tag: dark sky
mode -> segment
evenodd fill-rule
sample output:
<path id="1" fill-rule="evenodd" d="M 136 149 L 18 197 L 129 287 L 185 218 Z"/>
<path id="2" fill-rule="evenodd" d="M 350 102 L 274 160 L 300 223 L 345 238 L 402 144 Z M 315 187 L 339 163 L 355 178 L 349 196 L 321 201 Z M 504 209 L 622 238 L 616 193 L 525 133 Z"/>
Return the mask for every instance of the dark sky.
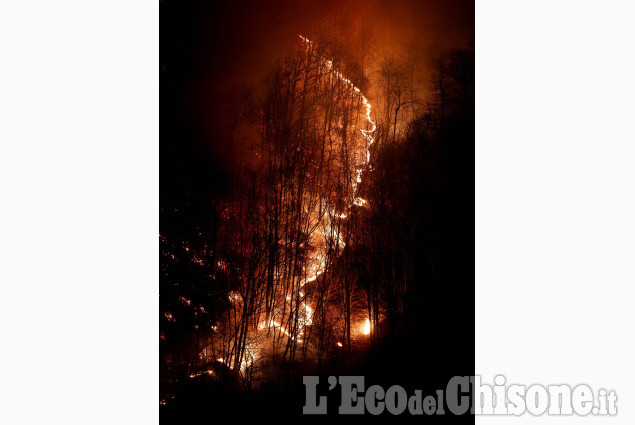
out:
<path id="1" fill-rule="evenodd" d="M 474 42 L 474 2 L 461 0 L 353 0 L 347 1 L 325 0 L 316 1 L 300 0 L 265 1 L 261 0 L 233 0 L 198 2 L 188 2 L 181 0 L 162 0 L 160 4 L 160 188 L 162 195 L 162 207 L 172 202 L 165 200 L 182 191 L 200 191 L 226 184 L 226 177 L 240 160 L 242 143 L 234 126 L 240 100 L 247 98 L 254 104 L 265 95 L 267 78 L 271 75 L 277 61 L 297 47 L 297 33 L 311 37 L 321 31 L 336 39 L 354 56 L 362 27 L 371 32 L 374 45 L 375 66 L 385 56 L 401 57 L 417 50 L 420 56 L 419 78 L 424 85 L 429 73 L 428 62 L 431 52 L 467 47 Z M 373 92 L 367 94 L 373 100 Z"/>

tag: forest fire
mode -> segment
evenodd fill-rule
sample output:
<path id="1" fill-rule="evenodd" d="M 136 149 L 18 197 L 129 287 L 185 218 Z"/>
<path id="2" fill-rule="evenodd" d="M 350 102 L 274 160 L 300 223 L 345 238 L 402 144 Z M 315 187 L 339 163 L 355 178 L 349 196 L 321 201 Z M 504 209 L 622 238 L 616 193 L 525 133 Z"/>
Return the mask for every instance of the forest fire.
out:
<path id="1" fill-rule="evenodd" d="M 453 52 L 449 44 L 432 49 L 437 41 L 415 35 L 430 32 L 417 25 L 404 32 L 382 18 L 393 11 L 394 5 L 340 3 L 314 6 L 324 11 L 324 19 L 295 6 L 287 13 L 289 25 L 263 25 L 252 4 L 245 9 L 230 2 L 225 9 L 234 11 L 209 38 L 198 40 L 199 32 L 175 31 L 161 78 L 166 82 L 165 124 L 172 149 L 162 155 L 167 173 L 161 199 L 160 360 L 163 410 L 179 414 L 222 397 L 213 410 L 239 406 L 243 396 L 281 390 L 272 400 L 292 400 L 286 391 L 301 385 L 302 375 L 329 375 L 344 371 L 378 371 L 380 363 L 400 368 L 402 356 L 395 347 L 408 347 L 432 310 L 419 308 L 429 301 L 427 293 L 443 293 L 447 271 L 459 260 L 454 245 L 460 238 L 445 235 L 460 222 L 439 230 L 437 224 L 467 209 L 457 204 L 461 192 L 448 192 L 466 164 L 454 151 L 468 145 L 461 130 L 473 97 L 470 51 Z M 414 1 L 412 7 L 428 18 L 432 12 Z M 261 5 L 261 13 L 274 13 L 270 5 Z"/>
<path id="2" fill-rule="evenodd" d="M 213 327 L 214 332 L 225 336 L 220 338 L 210 335 L 206 344 L 200 348 L 199 357 L 202 361 L 202 370 L 190 373 L 191 379 L 208 374 L 208 363 L 214 360 L 232 370 L 236 369 L 246 376 L 254 374 L 254 366 L 265 357 L 293 357 L 298 350 L 304 356 L 324 356 L 323 341 L 336 331 L 351 345 L 351 318 L 342 317 L 339 311 L 330 307 L 333 303 L 346 303 L 346 293 L 333 292 L 329 287 L 335 276 L 319 279 L 336 265 L 351 236 L 347 224 L 353 207 L 366 205 L 366 201 L 357 195 L 364 171 L 370 159 L 370 148 L 374 141 L 373 134 L 377 127 L 371 117 L 372 105 L 357 86 L 335 68 L 334 60 L 324 59 L 323 52 L 316 43 L 300 35 L 306 50 L 299 55 L 305 68 L 291 68 L 299 81 L 314 79 L 313 85 L 306 84 L 302 87 L 281 87 L 283 95 L 307 97 L 307 89 L 315 90 L 316 101 L 322 96 L 330 96 L 334 105 L 325 104 L 322 119 L 317 115 L 311 118 L 328 129 L 323 137 L 329 139 L 333 154 L 323 157 L 329 160 L 330 175 L 317 167 L 313 173 L 318 179 L 302 184 L 313 188 L 300 197 L 293 191 L 302 190 L 302 185 L 288 193 L 284 185 L 273 188 L 273 198 L 283 202 L 278 212 L 288 207 L 303 212 L 297 223 L 307 223 L 301 232 L 290 232 L 287 220 L 269 222 L 271 233 L 280 235 L 278 244 L 273 246 L 271 253 L 279 258 L 259 273 L 268 277 L 264 293 L 259 291 L 254 279 L 258 272 L 258 265 L 227 255 L 216 259 L 217 270 L 228 276 L 236 276 L 241 283 L 226 293 L 231 308 L 226 319 Z M 250 207 L 241 201 L 224 205 L 222 215 L 227 225 L 242 225 L 243 209 Z M 317 148 L 300 139 L 293 155 L 310 160 Z M 277 152 L 275 144 L 258 156 L 274 164 L 278 161 L 277 155 L 285 155 L 285 151 Z M 236 240 L 236 248 L 252 253 L 251 240 Z M 369 335 L 371 331 L 370 319 L 366 320 L 354 334 Z M 277 133 L 265 125 L 262 130 L 264 139 L 277 137 Z M 178 299 L 186 306 L 191 306 L 191 301 L 182 296 Z M 292 248 L 288 255 L 279 246 Z M 343 348 L 343 343 L 339 340 L 336 346 Z M 356 119 L 358 108 L 362 119 Z M 201 306 L 200 314 L 207 313 Z M 291 179 L 287 184 L 296 185 Z M 315 323 L 316 313 L 320 319 Z"/>
<path id="3" fill-rule="evenodd" d="M 431 79 L 416 69 L 421 58 L 406 58 L 361 18 L 346 37 L 336 25 L 299 25 L 262 44 L 270 47 L 252 60 L 232 44 L 218 54 L 226 60 L 210 59 L 212 69 L 201 70 L 206 85 L 222 87 L 207 108 L 196 109 L 203 127 L 200 150 L 205 151 L 210 140 L 219 147 L 209 158 L 184 161 L 185 177 L 174 176 L 176 201 L 166 201 L 164 214 L 169 215 L 160 234 L 162 256 L 161 307 L 161 367 L 166 389 L 161 396 L 169 411 L 188 397 L 171 401 L 170 394 L 222 393 L 229 387 L 241 393 L 288 387 L 303 375 L 361 368 L 383 357 L 395 335 L 413 334 L 408 327 L 422 314 L 413 294 L 425 292 L 425 285 L 439 283 L 432 269 L 448 265 L 438 261 L 438 245 L 444 237 L 425 226 L 448 215 L 434 209 L 419 193 L 437 194 L 446 177 L 438 175 L 438 149 L 433 139 L 443 120 L 435 96 L 424 99 L 423 82 Z M 458 87 L 442 88 L 452 109 L 467 97 Z M 190 97 L 174 98 L 174 106 L 195 98 L 208 103 L 207 93 L 197 92 Z M 417 187 L 418 175 L 430 176 L 430 181 Z M 419 249 L 427 255 L 424 262 L 414 258 Z M 176 151 L 182 134 L 174 132 Z M 239 68 L 249 76 L 230 75 Z M 446 73 L 443 81 L 460 81 Z M 187 168 L 194 164 L 199 174 Z M 391 358 L 385 364 L 399 364 Z M 425 113 L 424 121 L 414 121 Z"/>

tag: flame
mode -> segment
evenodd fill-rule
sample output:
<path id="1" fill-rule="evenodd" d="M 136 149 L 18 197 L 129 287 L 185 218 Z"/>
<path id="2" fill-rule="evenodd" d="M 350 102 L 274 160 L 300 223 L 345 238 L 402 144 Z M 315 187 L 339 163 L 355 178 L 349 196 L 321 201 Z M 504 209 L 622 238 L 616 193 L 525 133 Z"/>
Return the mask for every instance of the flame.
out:
<path id="1" fill-rule="evenodd" d="M 362 180 L 362 175 L 364 171 L 364 167 L 370 162 L 370 146 L 374 143 L 374 139 L 371 134 L 376 130 L 376 124 L 371 118 L 371 112 L 372 106 L 366 97 L 362 94 L 360 89 L 353 84 L 350 80 L 346 78 L 338 71 L 333 68 L 333 62 L 330 60 L 322 60 L 328 69 L 333 70 L 335 75 L 343 82 L 350 86 L 355 92 L 359 93 L 362 99 L 362 102 L 366 109 L 365 117 L 371 128 L 368 130 L 360 129 L 361 133 L 367 141 L 366 154 L 366 160 L 363 162 L 361 167 L 356 169 L 356 175 L 354 181 L 352 182 L 354 199 L 353 204 L 357 206 L 363 206 L 366 202 L 366 200 L 355 196 L 359 184 Z M 309 47 L 314 43 L 307 38 L 300 35 L 298 35 L 300 39 L 304 41 Z"/>
<path id="2" fill-rule="evenodd" d="M 358 197 L 353 201 L 354 205 L 359 206 L 363 206 L 368 202 L 365 199 Z"/>
<path id="3" fill-rule="evenodd" d="M 363 326 L 362 333 L 362 334 L 367 335 L 371 334 L 370 333 L 371 328 L 370 321 L 367 317 L 366 320 Z"/>

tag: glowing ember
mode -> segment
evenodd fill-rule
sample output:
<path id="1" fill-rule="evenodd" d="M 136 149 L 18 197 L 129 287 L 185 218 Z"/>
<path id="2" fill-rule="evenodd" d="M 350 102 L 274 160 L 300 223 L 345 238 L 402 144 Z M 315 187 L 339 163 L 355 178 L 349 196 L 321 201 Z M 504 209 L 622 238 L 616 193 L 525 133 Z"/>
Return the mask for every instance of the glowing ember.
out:
<path id="1" fill-rule="evenodd" d="M 209 370 L 196 373 L 193 373 L 188 376 L 192 379 L 193 379 L 206 374 L 212 376 L 216 376 L 216 374 L 214 370 L 209 369 Z"/>
<path id="2" fill-rule="evenodd" d="M 367 202 L 366 200 L 358 197 L 354 200 L 354 204 L 358 206 L 364 206 Z"/>

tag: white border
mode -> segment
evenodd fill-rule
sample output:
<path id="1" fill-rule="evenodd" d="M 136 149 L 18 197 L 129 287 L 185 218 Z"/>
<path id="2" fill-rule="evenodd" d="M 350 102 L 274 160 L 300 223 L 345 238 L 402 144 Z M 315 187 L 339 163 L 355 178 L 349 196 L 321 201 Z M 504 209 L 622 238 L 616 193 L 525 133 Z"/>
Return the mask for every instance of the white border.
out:
<path id="1" fill-rule="evenodd" d="M 2 2 L 0 6 L 0 283 L 0 423 L 54 423 L 75 424 L 158 423 L 158 74 L 158 1 L 121 1 L 93 2 L 63 1 Z"/>
<path id="2" fill-rule="evenodd" d="M 632 52 L 635 38 L 634 3 L 626 1 L 591 2 L 585 1 L 523 1 L 477 1 L 476 16 L 476 371 L 487 382 L 492 382 L 496 374 L 505 374 L 509 382 L 528 384 L 587 384 L 595 389 L 615 389 L 618 397 L 618 417 L 539 417 L 540 423 L 635 423 L 632 406 L 635 350 L 633 340 L 635 285 L 635 65 Z M 510 418 L 477 417 L 477 425 L 511 423 Z M 527 414 L 512 423 L 525 423 L 537 419 Z"/>

